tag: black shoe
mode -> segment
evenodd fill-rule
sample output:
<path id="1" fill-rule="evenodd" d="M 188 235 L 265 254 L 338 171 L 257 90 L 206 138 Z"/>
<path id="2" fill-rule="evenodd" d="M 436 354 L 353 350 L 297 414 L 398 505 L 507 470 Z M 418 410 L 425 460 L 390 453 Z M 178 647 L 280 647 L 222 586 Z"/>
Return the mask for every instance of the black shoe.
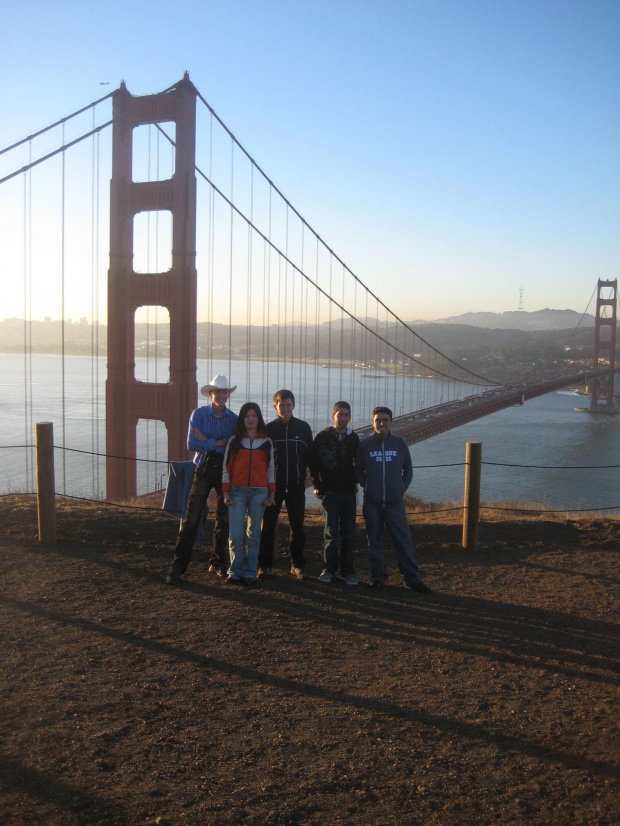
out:
<path id="1" fill-rule="evenodd" d="M 378 579 L 371 579 L 369 583 L 368 582 L 368 587 L 375 589 L 378 589 L 383 587 L 384 583 L 382 580 Z"/>
<path id="2" fill-rule="evenodd" d="M 164 583 L 171 586 L 175 586 L 181 583 L 182 573 L 179 569 L 175 567 L 171 567 L 167 576 Z"/>
<path id="3" fill-rule="evenodd" d="M 262 568 L 259 568 L 258 573 L 258 578 L 260 579 L 267 578 L 271 576 L 272 576 L 273 572 L 271 567 L 266 567 Z"/>
<path id="4" fill-rule="evenodd" d="M 412 585 L 405 583 L 405 587 L 416 592 L 425 594 L 430 592 L 430 588 L 421 581 Z"/>
<path id="5" fill-rule="evenodd" d="M 303 567 L 297 566 L 293 564 L 291 567 L 291 573 L 299 580 L 303 580 L 307 579 L 305 572 Z"/>

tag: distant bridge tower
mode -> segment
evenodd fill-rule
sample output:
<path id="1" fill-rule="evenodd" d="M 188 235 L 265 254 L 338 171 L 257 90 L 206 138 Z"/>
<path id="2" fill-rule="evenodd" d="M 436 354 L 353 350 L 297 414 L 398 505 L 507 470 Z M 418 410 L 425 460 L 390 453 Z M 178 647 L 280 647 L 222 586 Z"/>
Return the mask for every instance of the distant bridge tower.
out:
<path id="1" fill-rule="evenodd" d="M 187 458 L 186 435 L 188 418 L 197 401 L 196 365 L 196 191 L 195 158 L 196 91 L 187 74 L 168 92 L 145 96 L 132 96 L 123 83 L 113 96 L 113 158 L 110 211 L 110 266 L 108 280 L 108 368 L 106 390 L 107 498 L 126 499 L 136 494 L 136 427 L 139 419 L 159 419 L 166 424 L 168 436 L 168 457 L 179 459 Z M 170 317 L 170 374 L 168 383 L 143 382 L 135 379 L 135 312 L 139 306 L 162 306 L 168 309 Z M 176 128 L 175 172 L 170 180 L 139 182 L 132 181 L 132 143 L 134 126 L 174 121 Z M 134 272 L 133 264 L 134 217 L 140 211 L 170 210 L 172 217 L 172 265 L 170 271 L 141 274 Z M 130 457 L 130 461 L 110 457 Z"/>
<path id="2" fill-rule="evenodd" d="M 600 367 L 608 363 L 611 369 L 609 375 L 603 378 L 597 378 L 593 379 L 589 388 L 590 392 L 590 404 L 589 408 L 591 412 L 614 413 L 614 378 L 616 335 L 617 296 L 617 280 L 611 281 L 605 281 L 599 280 L 597 287 L 597 300 L 594 335 L 593 367 Z M 611 295 L 605 299 L 602 295 L 603 289 L 611 289 Z"/>

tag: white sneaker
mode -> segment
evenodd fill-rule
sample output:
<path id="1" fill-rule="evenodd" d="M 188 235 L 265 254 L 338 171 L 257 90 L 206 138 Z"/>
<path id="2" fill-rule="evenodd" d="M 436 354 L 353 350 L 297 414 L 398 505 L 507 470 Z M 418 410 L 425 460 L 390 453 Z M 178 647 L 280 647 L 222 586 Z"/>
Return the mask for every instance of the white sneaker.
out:
<path id="1" fill-rule="evenodd" d="M 332 582 L 333 576 L 331 572 L 327 569 L 323 571 L 319 577 L 319 581 L 323 583 L 330 583 Z"/>
<path id="2" fill-rule="evenodd" d="M 344 582 L 349 586 L 354 586 L 358 585 L 358 581 L 356 577 L 352 574 L 350 574 L 343 577 Z"/>

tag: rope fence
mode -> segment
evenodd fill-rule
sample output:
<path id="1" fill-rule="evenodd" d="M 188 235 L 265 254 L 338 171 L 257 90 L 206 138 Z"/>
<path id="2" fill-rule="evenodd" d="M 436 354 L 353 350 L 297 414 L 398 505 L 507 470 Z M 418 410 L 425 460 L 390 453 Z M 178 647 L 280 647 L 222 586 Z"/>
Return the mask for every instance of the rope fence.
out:
<path id="1" fill-rule="evenodd" d="M 620 465 L 542 465 L 493 462 L 482 460 L 481 465 L 501 467 L 511 467 L 529 469 L 583 470 L 590 469 L 619 469 Z M 54 449 L 96 456 L 102 458 L 113 458 L 122 460 L 152 463 L 165 464 L 168 460 L 121 456 L 91 451 L 54 445 Z M 443 463 L 428 465 L 413 465 L 413 469 L 431 469 L 449 467 L 465 467 L 466 461 L 461 462 Z M 27 444 L 23 445 L 0 445 L 0 449 L 15 449 L 34 448 L 35 444 Z"/>
<path id="2" fill-rule="evenodd" d="M 553 508 L 522 507 L 501 505 L 489 505 L 478 502 L 468 505 L 466 492 L 464 504 L 443 508 L 431 508 L 427 510 L 409 509 L 409 512 L 419 515 L 429 515 L 461 511 L 467 513 L 472 506 L 477 510 L 528 514 L 593 513 L 615 511 L 620 510 L 620 505 L 582 508 L 567 507 Z M 478 465 L 483 466 L 528 469 L 563 470 L 599 470 L 618 469 L 620 465 L 538 465 L 480 461 Z M 106 500 L 70 495 L 63 492 L 54 491 L 53 497 L 93 503 L 104 507 L 157 512 L 161 512 L 161 508 L 113 502 Z M 167 460 L 128 457 L 66 447 L 59 445 L 52 445 L 52 449 L 104 458 L 110 458 L 147 463 L 167 464 Z M 464 467 L 469 470 L 470 465 L 468 461 L 427 465 L 413 465 L 414 470 L 453 467 Z M 37 446 L 31 443 L 21 445 L 0 445 L 0 450 L 21 449 L 32 449 Z M 36 496 L 36 492 L 34 491 L 0 493 L 0 498 L 30 495 Z"/>

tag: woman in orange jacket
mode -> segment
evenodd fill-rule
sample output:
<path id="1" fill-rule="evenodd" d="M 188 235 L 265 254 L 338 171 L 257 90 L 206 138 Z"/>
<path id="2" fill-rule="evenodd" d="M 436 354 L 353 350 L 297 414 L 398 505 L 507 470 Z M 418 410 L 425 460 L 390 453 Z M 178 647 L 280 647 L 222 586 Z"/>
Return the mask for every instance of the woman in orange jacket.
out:
<path id="1" fill-rule="evenodd" d="M 224 457 L 222 483 L 224 502 L 229 508 L 229 539 L 230 561 L 227 582 L 252 584 L 256 581 L 258 572 L 258 556 L 262 518 L 265 507 L 274 504 L 275 486 L 273 444 L 265 434 L 265 426 L 260 406 L 252 401 L 242 405 L 238 418 L 236 432 L 229 440 Z M 248 513 L 247 546 L 244 553 L 245 514 Z"/>

